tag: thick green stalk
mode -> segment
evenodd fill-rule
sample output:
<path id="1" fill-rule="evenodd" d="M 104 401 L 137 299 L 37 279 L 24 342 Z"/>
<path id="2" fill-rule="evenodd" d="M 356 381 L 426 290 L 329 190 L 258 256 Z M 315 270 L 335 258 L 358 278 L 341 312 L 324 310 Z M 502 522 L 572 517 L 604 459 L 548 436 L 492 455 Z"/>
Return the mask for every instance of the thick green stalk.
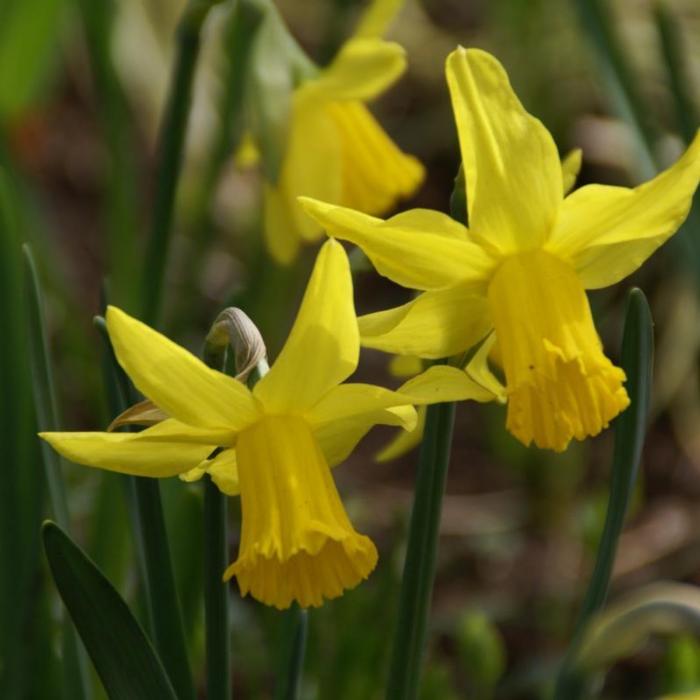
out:
<path id="1" fill-rule="evenodd" d="M 300 684 L 302 675 L 308 629 L 308 612 L 295 604 L 283 614 L 283 633 L 282 656 L 279 663 L 280 675 L 275 690 L 274 700 L 296 700 L 299 696 Z"/>
<path id="2" fill-rule="evenodd" d="M 653 348 L 653 323 L 647 302 L 641 290 L 633 289 L 628 296 L 621 356 L 621 364 L 627 376 L 627 390 L 632 404 L 615 420 L 615 439 L 609 500 L 604 527 L 598 549 L 595 565 L 577 621 L 571 643 L 556 683 L 555 700 L 576 700 L 584 695 L 585 679 L 576 671 L 575 664 L 581 640 L 593 616 L 603 608 L 608 592 L 617 548 L 630 500 L 636 483 L 646 428 L 651 387 Z"/>
<path id="3" fill-rule="evenodd" d="M 421 674 L 436 565 L 440 519 L 450 454 L 455 412 L 455 403 L 446 403 L 428 406 L 424 435 L 420 450 L 414 500 L 410 523 L 406 555 L 401 584 L 398 620 L 394 635 L 393 650 L 386 696 L 388 700 L 408 700 L 417 697 Z"/>
<path id="4" fill-rule="evenodd" d="M 44 320 L 43 297 L 37 271 L 30 248 L 26 243 L 22 249 L 24 258 L 26 293 L 28 301 L 28 320 L 35 409 L 39 431 L 60 430 L 60 423 L 48 342 Z M 72 623 L 65 620 L 62 643 L 64 678 L 67 694 L 78 699 L 91 697 L 91 690 L 87 661 L 84 652 L 79 647 Z M 65 530 L 70 529 L 70 520 L 63 478 L 64 461 L 46 444 L 42 442 L 41 449 L 52 514 Z"/>
<path id="5" fill-rule="evenodd" d="M 176 61 L 170 87 L 170 92 L 160 132 L 155 201 L 150 236 L 147 246 L 143 272 L 141 294 L 143 320 L 151 326 L 158 326 L 162 303 L 164 279 L 171 239 L 176 193 L 183 156 L 195 71 L 200 49 L 200 32 L 206 16 L 216 0 L 191 0 L 178 28 Z"/>
<path id="6" fill-rule="evenodd" d="M 206 687 L 208 700 L 230 700 L 232 691 L 231 672 L 230 615 L 229 608 L 228 587 L 221 577 L 228 563 L 227 497 L 218 488 L 208 475 L 203 478 L 204 492 L 204 587 L 206 666 Z M 226 360 L 226 346 L 207 343 L 203 353 L 204 361 L 210 366 L 225 372 Z"/>
<path id="7" fill-rule="evenodd" d="M 156 649 L 180 700 L 188 700 L 196 697 L 188 658 L 180 605 L 174 581 L 172 559 L 166 530 L 158 480 L 142 477 L 126 477 L 132 518 L 135 525 L 135 544 L 145 575 L 145 591 L 151 619 L 151 633 Z M 138 401 L 128 379 L 112 354 L 115 383 L 128 406 Z M 98 322 L 98 328 L 105 328 Z"/>
<path id="8" fill-rule="evenodd" d="M 227 538 L 227 498 L 207 475 L 204 479 L 204 586 L 207 664 L 206 669 L 207 700 L 231 700 L 230 624 L 228 587 L 221 579 L 228 563 Z"/>

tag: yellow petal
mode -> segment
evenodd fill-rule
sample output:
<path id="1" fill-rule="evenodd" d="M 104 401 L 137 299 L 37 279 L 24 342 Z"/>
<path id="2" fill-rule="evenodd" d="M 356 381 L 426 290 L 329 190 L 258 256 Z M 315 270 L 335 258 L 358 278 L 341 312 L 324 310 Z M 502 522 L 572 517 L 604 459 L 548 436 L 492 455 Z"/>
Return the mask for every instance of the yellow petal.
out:
<path id="1" fill-rule="evenodd" d="M 345 460 L 355 448 L 357 444 L 374 425 L 389 425 L 402 427 L 401 434 L 412 434 L 415 429 L 417 421 L 417 413 L 413 406 L 398 406 L 370 413 L 366 413 L 324 424 L 314 428 L 314 434 L 324 455 L 330 466 L 335 466 Z"/>
<path id="2" fill-rule="evenodd" d="M 297 201 L 298 196 L 307 195 L 334 202 L 340 202 L 342 194 L 342 149 L 339 131 L 325 106 L 299 95 L 295 95 L 287 146 L 278 183 L 267 183 L 264 194 L 265 222 L 265 239 L 270 252 L 280 264 L 289 264 L 296 258 L 299 246 L 303 241 L 314 241 L 322 236 L 321 227 L 303 212 Z"/>
<path id="3" fill-rule="evenodd" d="M 71 432 L 39 433 L 40 437 L 48 442 L 57 452 L 70 461 L 83 465 L 131 475 L 151 477 L 170 477 L 190 470 L 215 449 L 216 445 L 205 445 L 189 442 L 177 442 L 164 440 L 162 435 L 152 440 L 149 433 L 153 428 L 139 433 Z"/>
<path id="4" fill-rule="evenodd" d="M 623 384 L 626 375 L 603 354 L 601 342 L 596 332 L 585 292 L 573 268 L 544 250 L 514 256 L 506 260 L 494 277 L 489 290 L 489 301 L 502 357 L 508 392 L 507 427 L 522 443 L 562 451 L 573 437 L 580 440 L 597 434 L 630 403 Z"/>
<path id="5" fill-rule="evenodd" d="M 405 213 L 386 221 L 345 208 L 303 197 L 299 201 L 306 212 L 325 228 L 329 235 L 355 243 L 366 253 L 379 273 L 406 287 L 422 290 L 436 289 L 466 281 L 484 282 L 494 268 L 495 262 L 481 247 L 456 236 L 445 235 L 445 231 L 454 231 L 455 227 L 446 215 L 434 211 L 429 221 L 424 209 Z M 427 223 L 431 223 L 431 229 L 422 228 Z"/>
<path id="6" fill-rule="evenodd" d="M 586 288 L 600 288 L 616 283 L 633 272 L 663 243 L 677 230 L 687 216 L 700 176 L 700 134 L 676 163 L 653 179 L 633 189 L 598 185 L 589 185 L 581 188 L 565 199 L 551 240 L 547 243 L 547 249 L 571 263 L 576 269 Z"/>
<path id="7" fill-rule="evenodd" d="M 190 482 L 201 479 L 205 473 L 208 473 L 221 492 L 230 496 L 237 496 L 240 492 L 236 454 L 234 449 L 228 449 L 220 452 L 212 459 L 206 459 L 201 462 L 195 467 L 187 472 L 179 475 L 183 481 Z"/>
<path id="8" fill-rule="evenodd" d="M 159 333 L 114 307 L 110 306 L 107 311 L 106 321 L 117 359 L 139 391 L 165 412 L 186 424 L 206 428 L 237 430 L 254 421 L 258 414 L 258 409 L 250 391 L 241 382 L 210 368 L 186 350 Z"/>
<path id="9" fill-rule="evenodd" d="M 293 207 L 298 206 L 295 201 L 278 186 L 264 185 L 264 238 L 267 249 L 275 261 L 281 265 L 290 265 L 297 257 L 302 240 L 297 228 L 294 223 Z"/>
<path id="10" fill-rule="evenodd" d="M 403 6 L 405 0 L 372 0 L 362 15 L 353 36 L 371 38 L 382 36 Z"/>
<path id="11" fill-rule="evenodd" d="M 496 343 L 496 334 L 492 332 L 481 345 L 465 368 L 467 375 L 494 395 L 499 402 L 505 403 L 507 396 L 506 389 L 503 385 L 490 369 L 488 361 L 490 355 L 493 351 Z"/>
<path id="12" fill-rule="evenodd" d="M 410 404 L 411 402 L 405 395 L 374 385 L 359 383 L 347 383 L 335 387 L 320 399 L 305 416 L 314 429 L 323 424 L 330 423 L 359 415 L 371 413 L 387 408 Z"/>
<path id="13" fill-rule="evenodd" d="M 399 307 L 362 316 L 358 320 L 363 346 L 390 352 L 435 359 L 449 356 L 465 351 L 485 336 L 491 327 L 486 296 L 474 290 L 472 284 L 421 293 L 413 300 Z"/>
<path id="14" fill-rule="evenodd" d="M 422 359 L 416 356 L 404 355 L 395 355 L 391 360 L 389 364 L 389 372 L 392 376 L 400 378 L 413 376 L 422 372 L 424 368 Z"/>
<path id="15" fill-rule="evenodd" d="M 568 194 L 574 187 L 580 171 L 582 163 L 582 153 L 581 149 L 574 149 L 567 154 L 561 164 L 562 170 L 562 175 L 563 191 L 564 195 Z"/>
<path id="16" fill-rule="evenodd" d="M 394 207 L 398 200 L 412 195 L 424 178 L 425 170 L 417 159 L 401 151 L 377 122 L 365 105 L 356 100 L 331 102 L 325 107 L 337 126 L 342 148 L 342 198 L 338 203 L 374 215 L 379 215 Z M 321 199 L 325 198 L 306 193 Z"/>
<path id="17" fill-rule="evenodd" d="M 309 408 L 330 389 L 346 379 L 357 367 L 359 356 L 359 335 L 354 307 L 352 281 L 347 255 L 338 241 L 330 240 L 321 247 L 294 325 L 285 345 L 270 370 L 255 386 L 254 395 L 263 402 L 267 413 L 301 412 Z"/>
<path id="18" fill-rule="evenodd" d="M 446 365 L 434 365 L 421 374 L 405 383 L 397 390 L 399 394 L 406 396 L 412 404 L 430 404 L 450 401 L 471 400 L 482 402 L 488 402 L 495 398 L 494 394 L 486 388 L 473 380 L 462 370 Z"/>
<path id="19" fill-rule="evenodd" d="M 394 460 L 406 454 L 416 447 L 421 443 L 424 431 L 426 414 L 426 406 L 420 406 L 417 412 L 418 416 L 418 420 L 415 427 L 411 430 L 398 431 L 391 441 L 375 455 L 376 462 L 382 463 Z"/>
<path id="20" fill-rule="evenodd" d="M 355 38 L 346 42 L 328 67 L 322 70 L 317 78 L 304 83 L 298 91 L 305 99 L 352 100 L 367 101 L 383 93 L 404 72 L 406 65 L 406 56 L 403 48 L 395 43 L 373 38 Z"/>
<path id="21" fill-rule="evenodd" d="M 377 552 L 371 540 L 355 531 L 347 516 L 325 459 L 308 425 L 302 418 L 290 416 L 267 416 L 241 434 L 236 447 L 240 485 L 242 513 L 241 541 L 238 559 L 225 571 L 224 578 L 236 576 L 242 595 L 249 593 L 261 602 L 283 609 L 296 601 L 301 607 L 320 606 L 324 600 L 340 596 L 344 590 L 355 586 L 368 576 L 376 564 Z"/>
<path id="22" fill-rule="evenodd" d="M 541 122 L 526 112 L 512 89 L 504 68 L 492 55 L 477 49 L 466 50 L 460 47 L 448 56 L 446 71 L 459 137 L 468 193 L 468 216 L 472 236 L 490 249 L 504 253 L 535 248 L 545 241 L 554 222 L 563 191 L 561 166 L 556 146 L 550 134 Z"/>

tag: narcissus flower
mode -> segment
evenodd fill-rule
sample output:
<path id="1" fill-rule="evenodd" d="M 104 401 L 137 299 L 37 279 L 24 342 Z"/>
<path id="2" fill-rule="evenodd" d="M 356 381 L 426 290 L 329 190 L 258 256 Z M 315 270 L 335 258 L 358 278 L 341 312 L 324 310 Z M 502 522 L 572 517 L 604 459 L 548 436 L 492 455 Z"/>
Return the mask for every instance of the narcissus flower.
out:
<path id="1" fill-rule="evenodd" d="M 242 593 L 282 609 L 296 601 L 302 606 L 316 606 L 364 580 L 376 565 L 377 551 L 369 538 L 354 531 L 340 499 L 328 466 L 341 462 L 375 423 L 413 427 L 417 418 L 412 404 L 472 397 L 488 401 L 493 395 L 452 367 L 437 367 L 405 384 L 400 393 L 367 384 L 342 383 L 356 368 L 359 355 L 359 333 L 353 305 L 351 274 L 343 246 L 331 240 L 322 247 L 291 334 L 272 368 L 251 390 L 238 380 L 210 368 L 176 344 L 113 306 L 107 310 L 107 325 L 117 358 L 136 386 L 167 418 L 140 433 L 89 432 L 41 434 L 55 449 L 70 460 L 90 466 L 139 476 L 166 477 L 183 474 L 194 479 L 208 470 L 222 491 L 242 498 L 242 528 L 239 558 L 225 571 L 225 579 L 236 576 Z"/>
<path id="2" fill-rule="evenodd" d="M 575 155 L 562 166 L 553 139 L 541 122 L 526 112 L 513 91 L 501 63 L 484 51 L 459 48 L 447 58 L 446 73 L 458 130 L 467 191 L 469 229 L 437 211 L 411 210 L 385 221 L 345 208 L 305 198 L 301 200 L 308 213 L 334 236 L 354 242 L 364 250 L 378 271 L 399 284 L 423 292 L 406 305 L 359 318 L 363 345 L 390 352 L 434 358 L 461 353 L 494 331 L 507 384 L 509 430 L 524 443 L 562 451 L 570 441 L 599 433 L 629 402 L 622 372 L 605 355 L 594 325 L 585 291 L 615 284 L 638 268 L 685 220 L 700 174 L 700 138 L 696 138 L 683 156 L 670 168 L 636 189 L 591 184 L 563 197 L 576 169 Z"/>
<path id="3" fill-rule="evenodd" d="M 286 148 L 277 182 L 265 184 L 264 198 L 265 240 L 272 255 L 279 263 L 288 264 L 294 260 L 302 243 L 318 240 L 322 235 L 321 227 L 304 215 L 297 202 L 297 196 L 307 195 L 376 215 L 389 211 L 401 198 L 410 196 L 422 182 L 425 170 L 417 159 L 402 152 L 385 132 L 365 104 L 386 91 L 404 72 L 406 65 L 405 52 L 401 46 L 372 35 L 376 29 L 363 22 L 361 31 L 344 44 L 330 65 L 300 84 L 293 92 Z M 374 5 L 381 10 L 386 1 Z"/>

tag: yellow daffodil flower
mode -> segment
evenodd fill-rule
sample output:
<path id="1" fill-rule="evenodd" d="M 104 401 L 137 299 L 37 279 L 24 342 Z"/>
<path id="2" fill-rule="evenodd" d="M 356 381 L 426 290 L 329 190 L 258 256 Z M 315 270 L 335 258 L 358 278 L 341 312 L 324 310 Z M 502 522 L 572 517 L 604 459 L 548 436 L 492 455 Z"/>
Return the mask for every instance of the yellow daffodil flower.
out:
<path id="1" fill-rule="evenodd" d="M 682 157 L 670 168 L 636 189 L 591 184 L 563 197 L 576 172 L 576 155 L 562 168 L 553 139 L 541 122 L 526 112 L 513 91 L 501 63 L 484 51 L 459 48 L 448 57 L 446 71 L 459 137 L 468 194 L 468 229 L 445 215 L 431 210 L 411 210 L 384 221 L 352 210 L 305 198 L 301 201 L 309 214 L 331 234 L 361 246 L 379 272 L 397 283 L 423 292 L 406 305 L 359 318 L 363 345 L 390 352 L 434 358 L 461 353 L 495 330 L 507 386 L 508 407 L 507 428 L 522 442 L 563 451 L 571 440 L 597 434 L 629 403 L 622 372 L 604 354 L 594 326 L 585 290 L 610 286 L 632 273 L 678 229 L 686 216 L 700 175 L 700 138 L 696 138 Z"/>
<path id="2" fill-rule="evenodd" d="M 235 575 L 242 593 L 281 609 L 296 601 L 303 607 L 320 605 L 325 598 L 335 598 L 367 577 L 377 562 L 377 551 L 369 538 L 354 531 L 340 499 L 328 466 L 341 462 L 374 424 L 400 425 L 411 430 L 417 418 L 412 404 L 466 398 L 488 401 L 493 395 L 454 367 L 438 366 L 404 384 L 400 393 L 367 384 L 341 383 L 355 370 L 359 356 L 359 331 L 354 309 L 350 268 L 342 245 L 332 240 L 322 246 L 291 334 L 275 363 L 251 391 L 241 382 L 208 366 L 181 347 L 115 307 L 108 308 L 106 321 L 117 359 L 137 387 L 167 418 L 138 433 L 92 432 L 61 432 L 40 434 L 61 454 L 76 463 L 139 476 L 166 477 L 183 474 L 192 479 L 208 471 L 223 492 L 242 496 L 242 529 L 239 556 L 224 574 L 225 580 Z"/>
<path id="3" fill-rule="evenodd" d="M 264 218 L 265 238 L 269 251 L 279 263 L 288 264 L 295 260 L 301 243 L 318 240 L 322 235 L 321 227 L 304 215 L 297 202 L 297 196 L 306 195 L 354 208 L 370 214 L 381 214 L 392 208 L 399 199 L 412 195 L 424 178 L 424 169 L 417 159 L 402 152 L 373 117 L 365 103 L 386 91 L 406 69 L 406 57 L 402 47 L 371 34 L 384 26 L 387 19 L 369 12 L 356 35 L 344 44 L 330 65 L 300 84 L 293 93 L 287 144 L 277 183 L 266 183 L 264 193 Z M 374 6 L 386 14 L 384 1 Z"/>

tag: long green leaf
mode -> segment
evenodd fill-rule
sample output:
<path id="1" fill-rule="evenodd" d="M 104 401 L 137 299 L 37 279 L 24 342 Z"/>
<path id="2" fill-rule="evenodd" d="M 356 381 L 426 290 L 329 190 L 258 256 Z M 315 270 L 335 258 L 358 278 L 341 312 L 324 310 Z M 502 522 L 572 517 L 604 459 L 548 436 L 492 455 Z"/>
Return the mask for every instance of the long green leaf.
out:
<path id="1" fill-rule="evenodd" d="M 576 625 L 572 642 L 558 677 L 555 698 L 559 700 L 577 700 L 585 690 L 585 680 L 573 668 L 573 660 L 576 656 L 582 639 L 592 619 L 603 607 L 608 593 L 616 551 L 630 500 L 637 478 L 646 429 L 651 387 L 653 352 L 653 324 L 650 311 L 644 294 L 638 289 L 632 289 L 628 296 L 622 345 L 621 364 L 627 376 L 627 389 L 631 402 L 629 408 L 615 420 L 615 439 L 609 500 L 604 527 L 599 546 L 595 565 Z"/>
<path id="2" fill-rule="evenodd" d="M 43 528 L 44 544 L 52 574 L 60 594 L 74 622 L 110 698 L 136 700 L 177 700 L 171 684 L 151 645 L 126 604 L 111 584 L 74 542 L 54 523 L 48 521 Z"/>
<path id="3" fill-rule="evenodd" d="M 30 248 L 27 243 L 22 248 L 25 266 L 26 297 L 29 301 L 28 318 L 33 394 L 38 426 L 41 431 L 60 430 L 60 423 L 47 335 L 44 322 L 43 299 L 39 278 Z M 84 654 L 78 646 L 74 633 L 69 624 L 64 629 L 63 648 L 66 691 L 72 697 L 81 698 L 90 697 L 90 683 Z M 41 449 L 52 514 L 64 529 L 69 529 L 69 514 L 63 479 L 64 461 L 47 444 L 42 442 Z"/>
<path id="4" fill-rule="evenodd" d="M 44 321 L 43 298 L 37 270 L 30 247 L 26 243 L 22 249 L 24 258 L 25 272 L 26 294 L 29 300 L 28 319 L 32 362 L 33 388 L 38 427 L 43 431 L 60 430 L 60 423 L 48 343 Z M 44 443 L 42 449 L 49 492 L 52 515 L 63 529 L 69 529 L 69 515 L 63 479 L 64 462 L 58 454 Z"/>
<path id="5" fill-rule="evenodd" d="M 34 593 L 33 583 L 38 573 L 41 548 L 38 525 L 43 515 L 45 488 L 31 404 L 31 389 L 27 353 L 27 340 L 25 330 L 26 306 L 21 277 L 22 269 L 20 242 L 22 231 L 16 193 L 9 173 L 4 170 L 3 150 L 0 142 L 0 300 L 0 327 L 3 333 L 0 349 L 0 442 L 2 449 L 0 500 L 0 584 L 0 697 L 11 699 L 23 697 L 34 689 L 34 678 L 25 672 L 31 663 L 31 645 L 46 646 L 53 631 L 50 625 L 42 628 L 44 617 L 37 608 L 42 604 Z"/>
<path id="6" fill-rule="evenodd" d="M 98 107 L 100 111 L 102 133 L 106 143 L 108 159 L 105 163 L 106 192 L 103 219 L 109 245 L 109 256 L 112 302 L 132 312 L 135 308 L 137 290 L 134 284 L 133 265 L 133 252 L 136 248 L 138 201 L 136 189 L 137 185 L 137 171 L 131 115 L 112 58 L 112 38 L 117 7 L 114 0 L 80 0 L 78 4 L 84 25 Z"/>
<path id="7" fill-rule="evenodd" d="M 170 92 L 159 135 L 159 152 L 154 209 L 141 282 L 141 299 L 144 322 L 157 327 L 161 311 L 164 280 L 172 234 L 177 186 L 184 153 L 184 147 L 196 65 L 199 56 L 201 39 L 200 34 L 205 19 L 216 0 L 191 0 L 178 28 L 176 60 L 170 86 Z"/>

